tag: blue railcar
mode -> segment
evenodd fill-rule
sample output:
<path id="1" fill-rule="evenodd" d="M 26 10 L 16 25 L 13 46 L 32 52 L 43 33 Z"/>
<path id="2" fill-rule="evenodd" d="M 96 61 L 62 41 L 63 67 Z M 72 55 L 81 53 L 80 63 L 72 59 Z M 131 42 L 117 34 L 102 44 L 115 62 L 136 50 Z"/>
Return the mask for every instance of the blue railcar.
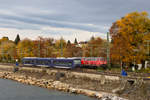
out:
<path id="1" fill-rule="evenodd" d="M 36 58 L 30 57 L 26 57 L 22 59 L 22 64 L 28 66 L 35 66 L 36 64 Z"/>
<path id="2" fill-rule="evenodd" d="M 57 58 L 44 58 L 30 57 L 26 57 L 22 59 L 22 63 L 23 65 L 34 66 L 40 66 L 45 67 L 43 66 L 48 67 L 63 68 L 67 68 L 71 69 L 76 67 L 80 67 L 81 65 L 81 60 L 80 59 L 76 59 L 64 58 L 63 59 Z"/>
<path id="3" fill-rule="evenodd" d="M 50 67 L 52 66 L 52 60 L 54 59 L 50 58 L 37 58 L 36 61 L 35 66 L 39 66 Z"/>
<path id="4" fill-rule="evenodd" d="M 81 60 L 79 59 L 68 59 L 62 58 L 64 59 L 53 59 L 53 67 L 60 68 L 67 68 L 72 69 L 78 67 L 82 66 L 81 65 Z"/>

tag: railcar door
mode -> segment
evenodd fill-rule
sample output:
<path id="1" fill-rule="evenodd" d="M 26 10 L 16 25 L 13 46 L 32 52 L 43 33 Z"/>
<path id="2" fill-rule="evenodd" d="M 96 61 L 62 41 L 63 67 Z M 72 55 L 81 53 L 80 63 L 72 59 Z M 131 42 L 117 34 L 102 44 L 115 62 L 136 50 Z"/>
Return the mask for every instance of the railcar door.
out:
<path id="1" fill-rule="evenodd" d="M 73 62 L 72 68 L 79 67 L 81 67 L 81 59 L 74 59 Z"/>

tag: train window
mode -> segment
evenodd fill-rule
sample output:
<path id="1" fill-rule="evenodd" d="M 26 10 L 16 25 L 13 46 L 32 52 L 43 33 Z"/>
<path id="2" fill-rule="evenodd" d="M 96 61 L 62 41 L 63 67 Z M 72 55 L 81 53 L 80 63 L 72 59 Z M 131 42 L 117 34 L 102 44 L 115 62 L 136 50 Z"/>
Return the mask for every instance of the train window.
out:
<path id="1" fill-rule="evenodd" d="M 59 61 L 55 61 L 54 59 L 53 63 L 55 64 L 59 64 Z"/>
<path id="2" fill-rule="evenodd" d="M 51 64 L 51 60 L 48 60 L 48 64 Z"/>
<path id="3" fill-rule="evenodd" d="M 75 61 L 74 59 L 74 64 L 81 64 L 81 60 L 76 59 Z"/>
<path id="4" fill-rule="evenodd" d="M 31 63 L 34 63 L 34 60 L 31 60 Z"/>
<path id="5" fill-rule="evenodd" d="M 42 65 L 44 64 L 44 61 L 40 60 L 37 60 L 37 64 Z"/>
<path id="6" fill-rule="evenodd" d="M 40 64 L 40 61 L 38 60 L 35 62 L 38 64 Z"/>
<path id="7" fill-rule="evenodd" d="M 61 61 L 61 65 L 62 65 L 66 66 L 67 64 L 67 62 L 65 61 Z"/>
<path id="8" fill-rule="evenodd" d="M 103 61 L 106 59 L 102 58 L 102 62 Z"/>
<path id="9" fill-rule="evenodd" d="M 103 58 L 100 58 L 101 61 L 103 61 Z"/>
<path id="10" fill-rule="evenodd" d="M 45 61 L 43 60 L 41 60 L 41 64 L 44 65 L 45 63 Z"/>
<path id="11" fill-rule="evenodd" d="M 72 62 L 68 62 L 68 65 L 71 66 L 72 64 Z"/>
<path id="12" fill-rule="evenodd" d="M 25 60 L 25 62 L 24 60 L 25 64 L 30 64 L 32 62 L 29 60 Z"/>
<path id="13" fill-rule="evenodd" d="M 65 61 L 55 61 L 52 63 L 59 65 L 66 66 L 70 65 L 68 66 L 72 65 L 72 63 L 64 60 Z"/>
<path id="14" fill-rule="evenodd" d="M 72 65 L 72 61 L 66 61 L 64 65 L 67 66 L 71 66 Z"/>
<path id="15" fill-rule="evenodd" d="M 50 63 L 48 61 L 44 61 L 44 65 L 48 65 Z"/>
<path id="16" fill-rule="evenodd" d="M 87 58 L 89 59 L 85 59 L 88 61 L 90 61 L 90 58 Z"/>
<path id="17" fill-rule="evenodd" d="M 41 63 L 41 61 L 39 59 L 38 62 L 39 66 Z"/>
<path id="18" fill-rule="evenodd" d="M 52 62 L 56 65 L 63 66 L 71 66 L 72 65 L 72 61 L 64 60 L 59 60 L 58 61 L 54 61 Z"/>

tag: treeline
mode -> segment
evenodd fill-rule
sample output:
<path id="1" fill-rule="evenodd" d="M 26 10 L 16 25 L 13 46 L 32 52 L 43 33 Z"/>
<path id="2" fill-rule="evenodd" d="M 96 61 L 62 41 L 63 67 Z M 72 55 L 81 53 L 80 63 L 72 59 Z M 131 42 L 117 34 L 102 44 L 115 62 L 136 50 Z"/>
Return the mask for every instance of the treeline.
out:
<path id="1" fill-rule="evenodd" d="M 10 41 L 8 37 L 4 37 L 0 39 L 0 61 L 3 62 L 11 62 L 15 60 L 16 59 L 20 59 L 24 57 L 100 57 L 105 57 L 106 55 L 106 47 L 107 42 L 99 37 L 90 37 L 92 38 L 88 41 L 84 42 L 78 42 L 76 38 L 75 39 L 74 43 L 71 43 L 70 40 L 67 41 L 62 38 L 56 40 L 52 38 L 47 38 L 39 37 L 35 40 L 26 39 L 22 40 L 21 41 L 19 36 L 18 34 L 16 38 L 13 42 L 11 39 Z"/>

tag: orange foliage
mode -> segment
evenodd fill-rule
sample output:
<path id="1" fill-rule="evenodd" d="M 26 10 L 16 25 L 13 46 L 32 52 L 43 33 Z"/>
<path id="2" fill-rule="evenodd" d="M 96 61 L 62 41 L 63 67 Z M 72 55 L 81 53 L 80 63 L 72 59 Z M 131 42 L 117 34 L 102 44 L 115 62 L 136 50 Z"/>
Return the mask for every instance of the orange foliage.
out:
<path id="1" fill-rule="evenodd" d="M 123 17 L 119 20 L 114 23 L 111 28 L 110 31 L 112 38 L 112 43 L 113 45 L 111 55 L 113 60 L 127 62 L 127 63 L 131 63 L 134 62 L 135 59 L 136 63 L 141 63 L 141 61 L 146 59 L 145 49 L 144 48 L 144 44 L 145 36 L 150 33 L 150 19 L 148 18 L 148 14 L 145 12 L 137 13 L 139 12 L 132 12 L 134 13 L 130 13 Z"/>

